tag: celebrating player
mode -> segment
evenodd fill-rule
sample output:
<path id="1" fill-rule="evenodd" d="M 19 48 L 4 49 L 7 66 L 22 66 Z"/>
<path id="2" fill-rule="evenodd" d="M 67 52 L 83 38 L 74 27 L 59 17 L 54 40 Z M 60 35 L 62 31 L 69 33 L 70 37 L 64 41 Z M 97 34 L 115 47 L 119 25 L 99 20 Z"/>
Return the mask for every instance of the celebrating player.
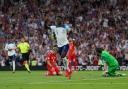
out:
<path id="1" fill-rule="evenodd" d="M 108 54 L 110 53 L 106 51 L 101 48 L 96 48 L 96 50 L 99 56 L 100 55 L 101 56 L 101 60 L 103 60 L 104 64 L 104 74 L 102 74 L 106 77 L 108 77 L 113 76 L 111 77 L 116 76 L 122 76 L 126 74 L 124 74 L 116 73 L 116 71 L 119 67 L 119 66 L 118 62 L 116 58 L 110 54 Z"/>
<path id="2" fill-rule="evenodd" d="M 58 68 L 57 61 L 57 53 L 53 50 L 49 50 L 46 55 L 47 71 L 46 75 L 48 76 L 59 75 L 61 75 L 62 74 L 59 67 Z"/>
<path id="3" fill-rule="evenodd" d="M 63 25 L 62 22 L 62 17 L 60 17 L 58 16 L 56 20 L 57 20 L 56 23 L 57 21 L 57 25 L 55 26 L 50 26 L 50 27 L 55 35 L 55 37 L 57 41 L 58 51 L 60 55 L 63 60 L 63 63 L 65 67 L 66 71 L 65 73 L 66 77 L 68 77 L 70 80 L 71 74 L 71 72 L 69 68 L 69 64 L 67 58 L 67 54 L 69 47 L 69 42 L 67 38 L 67 33 L 70 29 L 71 28 L 67 25 Z"/>
<path id="4" fill-rule="evenodd" d="M 22 38 L 21 41 L 17 46 L 19 49 L 22 55 L 22 57 L 23 63 L 29 73 L 30 73 L 29 64 L 29 58 L 30 46 L 28 42 L 26 42 L 25 38 Z"/>
<path id="5" fill-rule="evenodd" d="M 71 71 L 72 69 L 72 62 L 74 65 L 74 69 L 76 72 L 77 62 L 76 57 L 76 53 L 75 40 L 73 39 L 69 39 L 69 48 L 68 53 L 69 67 Z"/>
<path id="6" fill-rule="evenodd" d="M 13 71 L 14 74 L 15 72 L 15 66 L 16 52 L 16 46 L 14 42 L 13 43 L 13 39 L 9 39 L 11 40 L 5 45 L 5 50 L 7 51 L 9 63 L 12 67 Z"/>

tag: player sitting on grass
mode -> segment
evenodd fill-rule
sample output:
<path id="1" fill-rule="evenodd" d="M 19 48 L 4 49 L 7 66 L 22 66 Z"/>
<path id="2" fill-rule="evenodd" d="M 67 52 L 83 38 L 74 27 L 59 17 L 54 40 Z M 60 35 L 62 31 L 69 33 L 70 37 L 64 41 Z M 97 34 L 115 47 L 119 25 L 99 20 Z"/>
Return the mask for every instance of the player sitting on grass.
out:
<path id="1" fill-rule="evenodd" d="M 47 71 L 46 76 L 62 75 L 60 74 L 62 74 L 59 67 L 58 66 L 56 62 L 57 62 L 57 54 L 55 50 L 56 49 L 52 50 L 49 50 L 46 55 Z"/>
<path id="2" fill-rule="evenodd" d="M 101 48 L 96 48 L 96 50 L 98 54 L 101 58 L 102 61 L 103 59 L 104 65 L 104 72 L 103 76 L 108 77 L 122 76 L 126 74 L 124 74 L 116 73 L 117 69 L 119 69 L 119 65 L 117 59 L 113 56 L 110 54 L 108 54 L 110 53 L 106 51 Z"/>

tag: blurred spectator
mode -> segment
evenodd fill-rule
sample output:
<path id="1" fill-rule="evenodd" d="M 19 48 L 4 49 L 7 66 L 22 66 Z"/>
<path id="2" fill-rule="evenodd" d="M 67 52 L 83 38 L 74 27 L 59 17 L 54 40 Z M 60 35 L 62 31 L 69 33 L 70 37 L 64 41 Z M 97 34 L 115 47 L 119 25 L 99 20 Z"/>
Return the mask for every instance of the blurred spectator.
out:
<path id="1" fill-rule="evenodd" d="M 128 0 L 5 0 L 6 5 L 2 6 L 0 10 L 0 20 L 0 30 L 0 34 L 6 34 L 7 38 L 11 35 L 15 36 L 16 41 L 18 42 L 19 40 L 23 35 L 24 34 L 28 40 L 28 41 L 31 45 L 32 51 L 35 56 L 37 60 L 37 65 L 42 65 L 44 58 L 45 53 L 49 47 L 51 45 L 56 43 L 56 42 L 52 40 L 52 36 L 50 30 L 49 31 L 49 26 L 55 24 L 55 20 L 56 16 L 61 15 L 64 19 L 63 23 L 67 22 L 72 25 L 72 30 L 69 34 L 69 36 L 77 40 L 77 53 L 78 53 L 77 57 L 79 64 L 90 65 L 97 64 L 95 49 L 95 47 L 99 46 L 109 51 L 122 63 L 119 64 L 125 64 L 123 60 L 127 56 L 123 57 L 125 51 L 122 50 L 124 45 L 124 41 L 128 39 Z M 9 1 L 15 1 L 10 3 Z"/>

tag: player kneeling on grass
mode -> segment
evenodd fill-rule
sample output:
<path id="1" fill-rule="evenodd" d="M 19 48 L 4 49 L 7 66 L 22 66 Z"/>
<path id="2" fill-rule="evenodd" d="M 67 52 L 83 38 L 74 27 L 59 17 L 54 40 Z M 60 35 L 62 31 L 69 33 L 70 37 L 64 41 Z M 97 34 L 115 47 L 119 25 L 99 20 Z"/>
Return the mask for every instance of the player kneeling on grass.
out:
<path id="1" fill-rule="evenodd" d="M 61 75 L 62 75 L 62 74 L 59 67 L 56 62 L 57 62 L 57 52 L 56 54 L 55 50 L 49 50 L 46 55 L 47 71 L 46 75 L 48 76 Z"/>
<path id="2" fill-rule="evenodd" d="M 124 74 L 116 73 L 117 69 L 119 69 L 119 64 L 116 58 L 110 54 L 110 53 L 106 51 L 101 48 L 96 48 L 96 50 L 98 54 L 101 58 L 102 61 L 103 59 L 104 65 L 104 72 L 103 76 L 108 77 L 122 76 L 126 75 Z"/>

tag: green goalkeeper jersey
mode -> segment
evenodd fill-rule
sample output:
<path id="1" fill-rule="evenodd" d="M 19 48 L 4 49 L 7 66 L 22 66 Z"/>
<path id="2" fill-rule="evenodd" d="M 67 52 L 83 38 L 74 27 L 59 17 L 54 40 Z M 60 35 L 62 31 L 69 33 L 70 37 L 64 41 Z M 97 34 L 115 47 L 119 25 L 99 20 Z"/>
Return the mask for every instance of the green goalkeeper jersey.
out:
<path id="1" fill-rule="evenodd" d="M 102 51 L 101 55 L 101 59 L 106 63 L 107 63 L 108 66 L 118 66 L 119 65 L 118 62 L 115 57 L 110 54 L 108 54 L 110 53 L 106 51 Z"/>

